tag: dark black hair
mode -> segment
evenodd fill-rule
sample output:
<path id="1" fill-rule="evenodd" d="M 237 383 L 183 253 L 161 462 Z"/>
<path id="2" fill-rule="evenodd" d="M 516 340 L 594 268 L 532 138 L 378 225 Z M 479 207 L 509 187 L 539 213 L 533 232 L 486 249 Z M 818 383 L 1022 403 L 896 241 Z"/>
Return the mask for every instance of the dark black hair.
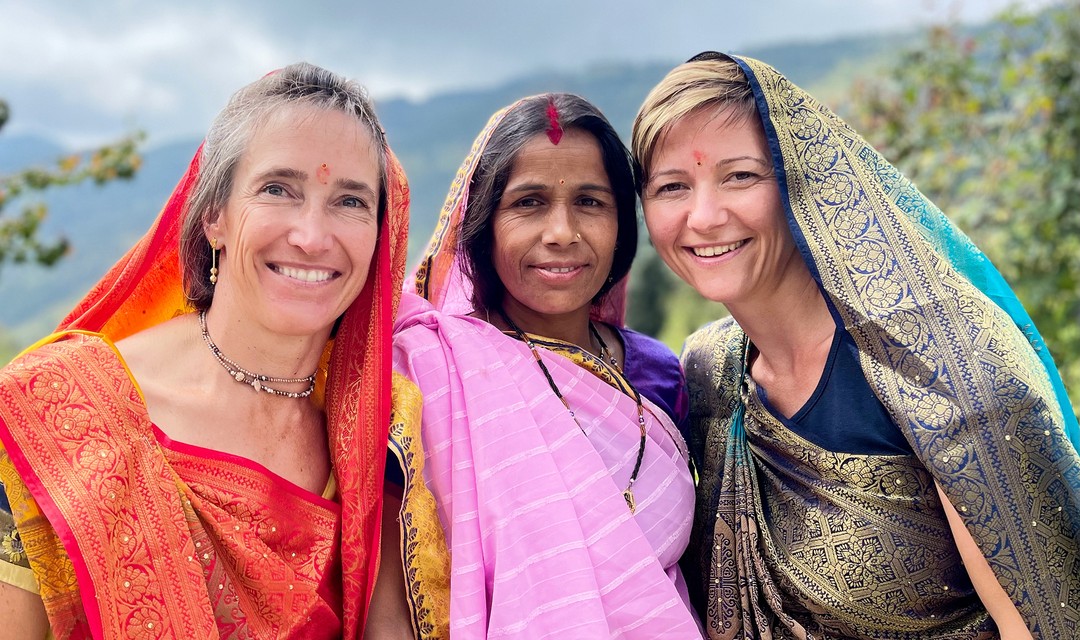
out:
<path id="1" fill-rule="evenodd" d="M 505 115 L 492 134 L 479 160 L 470 183 L 468 199 L 461 223 L 460 246 L 463 257 L 463 269 L 473 286 L 472 302 L 475 309 L 496 309 L 502 306 L 505 289 L 493 266 L 493 219 L 511 174 L 515 160 L 524 146 L 536 136 L 545 134 L 551 126 L 548 104 L 553 105 L 562 131 L 580 130 L 591 134 L 599 144 L 604 167 L 614 195 L 617 215 L 617 237 L 611 270 L 602 287 L 593 299 L 594 304 L 600 302 L 610 289 L 628 273 L 636 253 L 638 232 L 637 222 L 634 161 L 612 126 L 597 108 L 581 97 L 565 93 L 549 93 L 526 98 Z"/>

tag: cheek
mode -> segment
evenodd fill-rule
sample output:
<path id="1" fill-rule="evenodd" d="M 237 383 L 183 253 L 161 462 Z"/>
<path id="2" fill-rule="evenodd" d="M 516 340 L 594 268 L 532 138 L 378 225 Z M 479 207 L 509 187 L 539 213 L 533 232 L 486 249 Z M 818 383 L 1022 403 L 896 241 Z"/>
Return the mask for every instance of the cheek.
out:
<path id="1" fill-rule="evenodd" d="M 492 263 L 497 273 L 505 283 L 507 276 L 513 273 L 528 247 L 524 245 L 524 231 L 519 224 L 512 224 L 496 217 L 492 230 Z"/>
<path id="2" fill-rule="evenodd" d="M 657 248 L 674 238 L 678 231 L 675 219 L 663 204 L 653 203 L 643 207 L 643 216 L 651 241 Z"/>
<path id="3" fill-rule="evenodd" d="M 349 240 L 349 246 L 353 248 L 351 252 L 351 258 L 357 269 L 368 271 L 374 259 L 375 249 L 378 238 L 378 229 L 373 225 L 360 232 L 354 232 Z"/>
<path id="4" fill-rule="evenodd" d="M 618 238 L 618 220 L 613 216 L 610 218 L 606 218 L 598 222 L 597 237 L 600 243 L 595 247 L 600 256 L 609 265 L 613 261 L 615 248 Z"/>

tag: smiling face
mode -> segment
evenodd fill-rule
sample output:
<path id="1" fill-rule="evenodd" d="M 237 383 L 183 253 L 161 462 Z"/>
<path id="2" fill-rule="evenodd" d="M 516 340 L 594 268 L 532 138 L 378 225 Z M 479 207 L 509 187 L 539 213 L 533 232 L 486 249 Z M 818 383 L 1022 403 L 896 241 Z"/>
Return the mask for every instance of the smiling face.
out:
<path id="1" fill-rule="evenodd" d="M 255 130 L 234 172 L 232 190 L 225 207 L 206 228 L 207 238 L 215 238 L 221 251 L 218 278 L 213 306 L 247 322 L 257 323 L 283 335 L 308 335 L 328 330 L 358 295 L 366 281 L 378 232 L 379 167 L 371 136 L 356 119 L 344 113 L 305 106 L 289 106 L 274 113 Z"/>
<path id="2" fill-rule="evenodd" d="M 615 202 L 598 143 L 590 133 L 569 128 L 556 145 L 544 134 L 535 135 L 518 153 L 493 219 L 494 244 L 493 259 L 495 270 L 506 290 L 502 308 L 522 328 L 542 332 L 545 320 L 582 313 L 587 317 L 592 299 L 600 290 L 611 270 L 618 226 Z"/>
<path id="3" fill-rule="evenodd" d="M 809 278 L 809 273 L 796 247 L 786 221 L 770 155 L 760 122 L 755 118 L 730 117 L 731 111 L 697 110 L 674 123 L 659 142 L 642 196 L 646 223 L 656 250 L 669 267 L 703 296 L 733 308 L 782 291 L 795 278 Z"/>

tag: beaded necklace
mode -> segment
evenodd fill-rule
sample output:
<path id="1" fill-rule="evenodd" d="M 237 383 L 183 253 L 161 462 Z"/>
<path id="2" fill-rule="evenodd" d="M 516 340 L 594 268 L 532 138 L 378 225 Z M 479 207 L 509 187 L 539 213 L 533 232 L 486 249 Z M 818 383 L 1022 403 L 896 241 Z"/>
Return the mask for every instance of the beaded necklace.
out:
<path id="1" fill-rule="evenodd" d="M 263 392 L 283 397 L 294 398 L 305 398 L 313 392 L 315 385 L 315 373 L 301 378 L 282 378 L 269 376 L 248 371 L 224 355 L 210 337 L 208 331 L 206 321 L 206 311 L 202 310 L 199 315 L 200 326 L 203 339 L 221 366 L 226 369 L 237 382 L 250 386 L 257 392 Z M 278 389 L 265 384 L 266 382 L 291 384 L 308 383 L 308 388 L 300 392 L 294 392 Z"/>
<path id="2" fill-rule="evenodd" d="M 640 430 L 640 440 L 635 463 L 629 482 L 622 494 L 627 505 L 632 514 L 636 511 L 636 502 L 632 489 L 637 478 L 642 464 L 646 441 L 646 427 L 643 404 L 640 394 L 630 381 L 626 380 L 627 385 L 633 393 L 637 408 L 638 423 Z M 543 373 L 550 387 L 566 409 L 583 434 L 587 435 L 567 401 L 559 389 L 550 372 L 543 361 L 533 340 L 518 327 L 501 308 L 499 312 L 504 321 L 515 334 L 517 338 L 528 346 L 537 364 Z M 600 343 L 601 351 L 601 361 L 608 351 L 607 346 L 590 321 L 590 330 Z M 610 357 L 611 364 L 618 369 L 615 359 Z"/>

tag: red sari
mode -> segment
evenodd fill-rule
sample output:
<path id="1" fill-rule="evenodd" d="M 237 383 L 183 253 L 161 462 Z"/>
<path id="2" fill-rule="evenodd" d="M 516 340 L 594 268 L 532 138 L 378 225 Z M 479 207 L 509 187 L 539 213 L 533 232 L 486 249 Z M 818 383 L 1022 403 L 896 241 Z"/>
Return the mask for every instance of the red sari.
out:
<path id="1" fill-rule="evenodd" d="M 387 207 L 367 284 L 344 316 L 333 343 L 328 344 L 316 393 L 325 403 L 337 502 L 309 493 L 245 459 L 170 441 L 150 423 L 138 387 L 110 343 L 189 310 L 182 292 L 178 254 L 182 211 L 199 168 L 196 157 L 152 228 L 61 323 L 59 331 L 0 372 L 0 476 L 54 632 L 57 638 L 361 637 L 378 566 L 385 450 L 391 405 L 391 327 L 402 284 L 407 243 L 408 186 L 396 160 L 387 149 Z"/>

